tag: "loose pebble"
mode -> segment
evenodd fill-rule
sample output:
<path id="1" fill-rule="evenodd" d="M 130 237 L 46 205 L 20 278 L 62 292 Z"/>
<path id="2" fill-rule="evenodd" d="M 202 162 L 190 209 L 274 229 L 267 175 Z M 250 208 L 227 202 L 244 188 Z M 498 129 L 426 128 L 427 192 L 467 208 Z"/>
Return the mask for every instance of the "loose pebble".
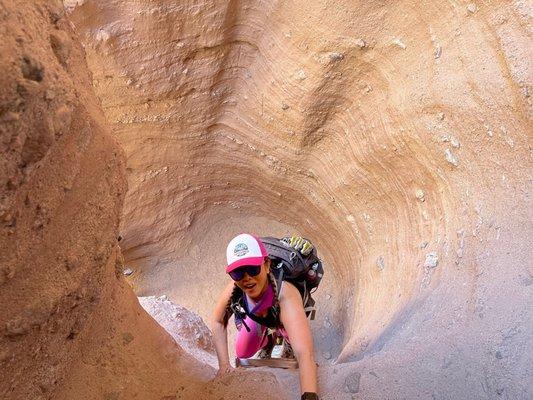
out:
<path id="1" fill-rule="evenodd" d="M 344 59 L 344 55 L 341 53 L 337 52 L 333 52 L 329 54 L 329 56 L 330 60 L 335 61 L 339 61 L 343 59 Z"/>
<path id="2" fill-rule="evenodd" d="M 477 10 L 477 6 L 474 4 L 472 3 L 467 6 L 467 8 L 468 12 L 472 14 L 476 12 Z"/>
<path id="3" fill-rule="evenodd" d="M 16 317 L 6 323 L 5 330 L 5 336 L 12 338 L 15 337 L 24 335 L 29 332 L 29 326 L 21 317 Z"/>
<path id="4" fill-rule="evenodd" d="M 424 263 L 424 267 L 429 268 L 435 268 L 438 264 L 438 257 L 437 253 L 433 252 L 426 254 L 426 258 Z"/>
<path id="5" fill-rule="evenodd" d="M 70 271 L 76 269 L 80 265 L 80 261 L 78 257 L 73 255 L 69 255 L 71 256 L 68 256 L 65 262 L 65 266 L 68 271 Z"/>
<path id="6" fill-rule="evenodd" d="M 358 393 L 359 391 L 360 384 L 361 374 L 357 372 L 354 373 L 349 375 L 345 378 L 345 389 L 347 393 Z"/>
<path id="7" fill-rule="evenodd" d="M 302 81 L 306 79 L 307 77 L 307 76 L 304 70 L 300 70 L 296 71 L 295 75 L 294 75 L 297 80 Z"/>
<path id="8" fill-rule="evenodd" d="M 355 44 L 360 48 L 362 49 L 363 48 L 367 46 L 366 42 L 363 39 L 359 38 L 355 40 Z"/>
<path id="9" fill-rule="evenodd" d="M 39 61 L 28 55 L 26 55 L 22 58 L 20 67 L 24 78 L 30 80 L 38 82 L 42 81 L 44 77 L 44 67 Z"/>
<path id="10" fill-rule="evenodd" d="M 56 96 L 55 92 L 52 90 L 50 89 L 45 92 L 45 99 L 49 101 L 53 100 Z"/>
<path id="11" fill-rule="evenodd" d="M 425 192 L 421 189 L 417 189 L 415 193 L 416 198 L 420 201 L 423 202 L 425 201 Z"/>
<path id="12" fill-rule="evenodd" d="M 123 270 L 123 275 L 128 276 L 132 275 L 134 271 L 130 268 L 127 268 Z"/>
<path id="13" fill-rule="evenodd" d="M 20 119 L 20 115 L 18 113 L 9 111 L 2 116 L 2 120 L 7 123 L 14 122 L 18 121 Z"/>
<path id="14" fill-rule="evenodd" d="M 392 43 L 399 47 L 400 47 L 400 48 L 405 50 L 407 46 L 403 43 L 401 39 L 394 39 Z"/>
<path id="15" fill-rule="evenodd" d="M 376 262 L 376 264 L 379 270 L 382 271 L 385 269 L 385 262 L 383 256 L 379 256 Z"/>
<path id="16" fill-rule="evenodd" d="M 133 341 L 134 337 L 130 332 L 124 332 L 122 335 L 123 343 L 126 345 Z"/>
<path id="17" fill-rule="evenodd" d="M 456 167 L 458 166 L 459 162 L 457 158 L 454 154 L 450 149 L 446 149 L 445 152 L 445 157 L 448 162 Z"/>

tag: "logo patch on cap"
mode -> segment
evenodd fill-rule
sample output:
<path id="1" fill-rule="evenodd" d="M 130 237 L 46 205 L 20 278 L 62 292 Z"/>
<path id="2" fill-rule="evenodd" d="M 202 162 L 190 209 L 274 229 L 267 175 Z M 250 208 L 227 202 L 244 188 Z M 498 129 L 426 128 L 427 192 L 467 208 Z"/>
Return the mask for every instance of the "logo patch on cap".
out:
<path id="1" fill-rule="evenodd" d="M 243 256 L 249 252 L 249 250 L 248 246 L 244 243 L 239 243 L 235 246 L 234 251 L 234 255 L 238 257 L 242 257 Z"/>

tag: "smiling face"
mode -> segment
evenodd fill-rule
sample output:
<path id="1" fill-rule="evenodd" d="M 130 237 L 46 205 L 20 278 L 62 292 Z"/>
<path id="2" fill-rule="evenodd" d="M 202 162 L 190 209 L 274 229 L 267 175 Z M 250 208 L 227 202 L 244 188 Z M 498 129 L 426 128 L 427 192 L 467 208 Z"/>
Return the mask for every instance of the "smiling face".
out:
<path id="1" fill-rule="evenodd" d="M 266 259 L 262 264 L 260 273 L 256 276 L 251 277 L 246 272 L 241 280 L 235 282 L 236 285 L 253 300 L 259 300 L 263 294 L 266 290 L 268 286 L 268 280 L 267 276 L 270 270 L 270 259 Z"/>

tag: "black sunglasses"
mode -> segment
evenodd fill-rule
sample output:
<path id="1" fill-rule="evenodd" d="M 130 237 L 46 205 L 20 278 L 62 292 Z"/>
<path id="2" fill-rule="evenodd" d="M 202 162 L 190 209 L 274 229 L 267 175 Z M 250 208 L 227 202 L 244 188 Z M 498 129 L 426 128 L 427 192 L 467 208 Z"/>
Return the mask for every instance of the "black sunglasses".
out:
<path id="1" fill-rule="evenodd" d="M 238 281 L 244 278 L 245 273 L 246 273 L 251 277 L 257 276 L 260 273 L 261 269 L 261 265 L 255 265 L 251 266 L 243 266 L 236 269 L 230 272 L 229 273 L 230 277 L 235 281 Z"/>

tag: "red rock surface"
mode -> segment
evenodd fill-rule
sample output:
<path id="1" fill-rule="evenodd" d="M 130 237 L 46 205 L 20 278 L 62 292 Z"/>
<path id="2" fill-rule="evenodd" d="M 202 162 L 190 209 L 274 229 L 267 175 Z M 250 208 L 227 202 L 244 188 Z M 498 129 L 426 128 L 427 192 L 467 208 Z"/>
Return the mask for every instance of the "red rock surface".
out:
<path id="1" fill-rule="evenodd" d="M 122 278 L 116 238 L 120 233 L 126 265 L 134 271 L 129 279 L 137 296 L 165 295 L 205 318 L 227 278 L 223 272 L 225 245 L 232 236 L 243 231 L 279 235 L 298 232 L 312 239 L 323 257 L 327 273 L 316 297 L 321 307 L 313 327 L 323 398 L 393 399 L 531 398 L 533 348 L 531 218 L 531 9 L 525 1 L 458 3 L 318 1 L 218 1 L 66 0 L 67 18 L 57 2 L 1 1 L 0 69 L 1 170 L 0 313 L 0 395 L 9 398 L 181 398 L 258 397 L 278 381 L 284 389 L 271 398 L 297 398 L 297 381 L 295 373 L 257 371 L 227 378 L 235 382 L 248 378 L 244 386 L 217 381 L 205 387 L 214 370 L 187 356 L 141 308 Z"/>

